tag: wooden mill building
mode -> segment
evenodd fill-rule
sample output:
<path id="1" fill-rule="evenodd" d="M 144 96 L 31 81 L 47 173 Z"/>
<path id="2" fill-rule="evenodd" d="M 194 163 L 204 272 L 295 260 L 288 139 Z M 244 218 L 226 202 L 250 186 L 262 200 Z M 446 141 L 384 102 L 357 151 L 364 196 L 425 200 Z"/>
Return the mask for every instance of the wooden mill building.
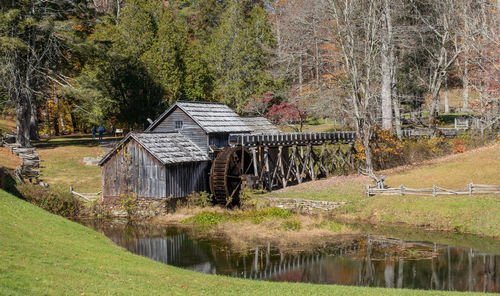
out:
<path id="1" fill-rule="evenodd" d="M 241 117 L 224 104 L 199 102 L 177 102 L 171 106 L 148 127 L 144 132 L 136 133 L 130 133 L 98 163 L 102 168 L 102 193 L 104 198 L 117 197 L 128 191 L 142 198 L 166 198 L 171 196 L 175 198 L 186 196 L 195 191 L 208 191 L 208 174 L 214 154 L 218 149 L 228 146 L 228 139 L 230 134 L 259 133 L 279 133 L 278 129 L 263 117 Z"/>

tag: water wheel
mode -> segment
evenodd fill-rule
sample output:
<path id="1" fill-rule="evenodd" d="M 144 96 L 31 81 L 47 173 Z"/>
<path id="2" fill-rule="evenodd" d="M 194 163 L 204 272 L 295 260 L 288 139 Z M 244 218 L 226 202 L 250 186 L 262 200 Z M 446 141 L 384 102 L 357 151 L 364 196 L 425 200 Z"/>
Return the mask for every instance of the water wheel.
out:
<path id="1" fill-rule="evenodd" d="M 209 183 L 210 183 L 210 189 L 216 202 L 221 205 L 228 206 L 234 206 L 239 204 L 239 193 L 243 179 L 243 176 L 247 174 L 253 174 L 253 168 L 251 155 L 246 150 L 241 147 L 227 147 L 220 151 L 212 164 Z"/>

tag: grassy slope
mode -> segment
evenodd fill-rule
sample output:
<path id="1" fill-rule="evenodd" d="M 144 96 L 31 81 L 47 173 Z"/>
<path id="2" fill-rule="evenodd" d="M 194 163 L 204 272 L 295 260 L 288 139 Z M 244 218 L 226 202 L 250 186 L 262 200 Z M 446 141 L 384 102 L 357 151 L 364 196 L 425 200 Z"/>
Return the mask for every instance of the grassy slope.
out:
<path id="1" fill-rule="evenodd" d="M 86 165 L 82 162 L 84 157 L 97 157 L 103 154 L 102 150 L 99 146 L 98 142 L 84 136 L 65 136 L 61 137 L 55 137 L 48 140 L 43 140 L 35 144 L 36 147 L 42 161 L 42 179 L 53 186 L 63 186 L 66 188 L 73 186 L 77 192 L 99 192 L 101 185 L 101 172 L 99 167 Z"/>
<path id="2" fill-rule="evenodd" d="M 310 182 L 273 193 L 272 196 L 302 198 L 324 200 L 347 201 L 348 205 L 341 209 L 343 217 L 365 220 L 369 220 L 373 222 L 402 223 L 419 226 L 429 226 L 434 228 L 455 230 L 496 237 L 500 237 L 500 205 L 498 201 L 499 195 L 449 196 L 427 197 L 417 196 L 377 196 L 367 198 L 364 194 L 365 185 L 370 182 L 369 178 L 357 176 L 335 177 L 315 182 Z M 434 184 L 450 189 L 457 189 L 465 187 L 470 182 L 481 184 L 500 184 L 500 144 L 497 145 L 439 159 L 414 167 L 393 169 L 383 173 L 388 176 L 386 184 L 390 186 L 398 186 L 402 184 L 409 187 L 418 188 L 430 187 Z"/>
<path id="3" fill-rule="evenodd" d="M 397 295 L 444 295 L 461 294 L 436 291 L 423 291 L 302 284 L 261 282 L 201 274 L 169 266 L 132 254 L 117 246 L 101 234 L 78 224 L 54 215 L 10 195 L 0 189 L 0 295 L 58 295 L 62 294 L 79 295 L 196 295 L 204 294 L 213 295 Z"/>

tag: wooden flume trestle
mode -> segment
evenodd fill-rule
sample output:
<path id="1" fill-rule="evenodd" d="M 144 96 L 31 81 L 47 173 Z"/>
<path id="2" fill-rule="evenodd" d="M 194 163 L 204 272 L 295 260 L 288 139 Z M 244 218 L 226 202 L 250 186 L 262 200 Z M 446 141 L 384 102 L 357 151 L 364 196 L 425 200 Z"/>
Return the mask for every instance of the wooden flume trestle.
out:
<path id="1" fill-rule="evenodd" d="M 282 188 L 295 184 L 299 184 L 307 180 L 314 180 L 334 174 L 345 174 L 356 169 L 356 161 L 355 157 L 356 151 L 354 147 L 355 132 L 322 132 L 320 133 L 291 133 L 269 134 L 234 134 L 229 137 L 230 146 L 223 149 L 219 152 L 213 162 L 210 177 L 210 189 L 217 203 L 224 205 L 237 204 L 239 191 L 243 183 L 250 185 L 256 185 L 270 191 L 274 189 Z"/>
<path id="2" fill-rule="evenodd" d="M 356 133 L 351 131 L 340 131 L 336 132 L 296 133 L 244 134 L 230 134 L 229 139 L 229 146 L 221 150 L 212 165 L 210 184 L 211 189 L 218 204 L 237 204 L 239 191 L 242 184 L 257 184 L 262 188 L 269 191 L 295 184 L 299 184 L 307 180 L 314 180 L 334 174 L 346 174 L 357 170 L 360 161 L 356 156 L 357 152 L 355 148 Z M 421 137 L 430 135 L 430 129 L 408 129 L 402 131 L 402 137 Z M 459 132 L 455 129 L 438 129 L 439 135 L 447 137 L 455 137 Z"/>

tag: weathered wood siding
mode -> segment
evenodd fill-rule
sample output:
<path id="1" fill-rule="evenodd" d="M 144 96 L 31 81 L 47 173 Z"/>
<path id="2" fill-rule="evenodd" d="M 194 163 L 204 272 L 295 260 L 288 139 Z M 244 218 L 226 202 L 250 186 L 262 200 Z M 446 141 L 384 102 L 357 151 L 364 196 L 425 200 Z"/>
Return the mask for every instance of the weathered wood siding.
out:
<path id="1" fill-rule="evenodd" d="M 185 113 L 180 109 L 176 108 L 160 123 L 151 131 L 156 132 L 165 132 L 178 131 L 175 127 L 175 121 L 183 121 L 183 126 L 181 130 L 179 130 L 182 134 L 188 138 L 195 144 L 204 152 L 207 153 L 208 151 L 208 137 L 204 130 L 192 119 Z"/>
<path id="2" fill-rule="evenodd" d="M 171 195 L 176 198 L 186 196 L 190 194 L 194 191 L 198 192 L 203 191 L 208 191 L 208 178 L 209 162 L 197 162 L 195 163 L 183 163 L 175 165 L 168 165 L 166 168 L 166 175 L 167 179 L 166 186 L 167 197 Z"/>
<path id="3" fill-rule="evenodd" d="M 130 140 L 124 147 L 126 153 L 130 154 L 129 165 L 125 164 L 125 157 L 121 154 L 115 154 L 102 166 L 103 186 L 103 197 L 118 197 L 125 193 L 127 186 L 131 186 L 131 191 L 139 197 L 146 198 L 165 198 L 171 196 L 176 198 L 186 196 L 195 191 L 208 191 L 208 178 L 209 162 L 205 161 L 204 162 L 182 163 L 166 166 L 161 163 L 146 150 L 134 140 Z"/>
<path id="4" fill-rule="evenodd" d="M 103 197 L 117 197 L 126 192 L 126 187 L 131 186 L 131 191 L 138 196 L 147 198 L 156 197 L 168 197 L 166 189 L 166 167 L 162 164 L 134 140 L 130 140 L 124 147 L 125 151 L 130 154 L 130 161 L 129 165 L 125 164 L 125 159 L 121 152 L 112 156 L 102 167 L 103 187 Z"/>

